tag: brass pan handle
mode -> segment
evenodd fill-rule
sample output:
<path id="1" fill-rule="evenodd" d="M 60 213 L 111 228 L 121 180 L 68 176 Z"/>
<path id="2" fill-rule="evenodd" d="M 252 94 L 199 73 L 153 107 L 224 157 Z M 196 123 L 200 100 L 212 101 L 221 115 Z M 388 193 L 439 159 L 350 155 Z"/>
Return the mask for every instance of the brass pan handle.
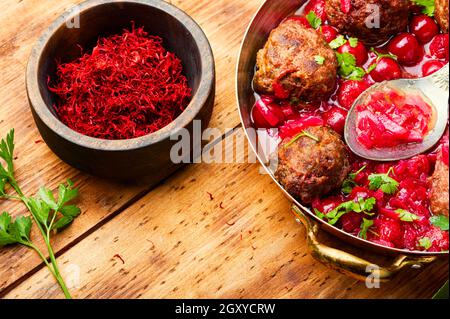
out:
<path id="1" fill-rule="evenodd" d="M 385 281 L 389 280 L 402 269 L 409 266 L 417 268 L 435 261 L 437 257 L 433 256 L 417 257 L 413 257 L 401 255 L 396 258 L 391 265 L 383 267 L 346 252 L 333 248 L 327 246 L 318 242 L 317 236 L 320 230 L 319 224 L 310 217 L 306 215 L 303 211 L 294 204 L 292 210 L 298 221 L 302 223 L 306 229 L 308 244 L 308 248 L 315 259 L 334 269 L 351 276 L 359 280 L 365 281 L 369 275 L 381 281 Z"/>

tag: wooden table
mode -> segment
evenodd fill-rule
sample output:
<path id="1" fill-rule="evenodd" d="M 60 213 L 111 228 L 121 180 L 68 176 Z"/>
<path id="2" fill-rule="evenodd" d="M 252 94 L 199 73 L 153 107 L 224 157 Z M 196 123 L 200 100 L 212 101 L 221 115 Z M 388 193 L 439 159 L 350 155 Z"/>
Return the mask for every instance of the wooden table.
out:
<path id="1" fill-rule="evenodd" d="M 441 260 L 421 271 L 407 270 L 379 289 L 367 289 L 365 284 L 331 270 L 316 261 L 306 252 L 304 228 L 294 221 L 289 209 L 290 205 L 269 177 L 259 174 L 258 164 L 198 164 L 186 167 L 156 187 L 136 184 L 122 184 L 96 178 L 73 169 L 57 158 L 40 139 L 28 106 L 24 82 L 26 62 L 32 47 L 41 33 L 56 17 L 79 1 L 61 0 L 5 0 L 0 3 L 0 132 L 3 137 L 10 128 L 16 128 L 17 176 L 26 193 L 31 195 L 43 184 L 54 188 L 69 177 L 80 187 L 82 215 L 66 230 L 55 237 L 53 242 L 61 269 L 68 282 L 72 282 L 71 292 L 75 298 L 400 298 L 430 298 L 448 278 L 448 260 Z M 211 42 L 217 63 L 217 98 L 211 126 L 220 128 L 224 134 L 230 129 L 239 127 L 234 90 L 235 65 L 241 40 L 251 18 L 263 0 L 172 0 L 173 4 L 188 12 L 203 28 Z M 34 252 L 18 247 L 0 249 L 0 296 L 6 298 L 62 298 L 62 293 Z M 16 215 L 26 213 L 20 204 L 0 201 L 0 208 Z M 324 241 L 376 260 L 380 259 L 341 243 L 326 235 Z M 243 135 L 239 131 L 226 138 Z M 123 258 L 124 264 L 117 258 L 116 253 Z"/>

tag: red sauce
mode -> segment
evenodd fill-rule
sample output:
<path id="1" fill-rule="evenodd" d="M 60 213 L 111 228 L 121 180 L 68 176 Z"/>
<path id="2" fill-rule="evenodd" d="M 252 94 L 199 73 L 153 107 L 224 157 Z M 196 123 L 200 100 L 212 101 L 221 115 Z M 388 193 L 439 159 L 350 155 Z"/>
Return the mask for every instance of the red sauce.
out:
<path id="1" fill-rule="evenodd" d="M 431 223 L 430 219 L 433 215 L 430 209 L 429 185 L 428 180 L 433 173 L 436 161 L 440 160 L 448 165 L 448 153 L 449 137 L 447 133 L 433 151 L 404 160 L 388 163 L 381 163 L 362 159 L 350 152 L 350 160 L 353 173 L 357 173 L 354 180 L 355 184 L 350 193 L 338 191 L 325 198 L 316 198 L 311 208 L 326 214 L 344 202 L 372 197 L 377 200 L 371 216 L 354 212 L 349 212 L 340 218 L 336 226 L 351 234 L 361 237 L 363 218 L 373 223 L 368 229 L 364 238 L 375 243 L 390 247 L 412 250 L 444 251 L 449 249 L 449 233 Z M 338 77 L 337 88 L 327 101 L 304 103 L 273 96 L 258 97 L 252 112 L 253 123 L 256 128 L 267 128 L 269 138 L 280 140 L 297 134 L 308 126 L 327 125 L 342 135 L 348 109 L 362 92 L 375 83 L 400 78 L 415 78 L 424 76 L 436 71 L 448 62 L 448 34 L 420 34 L 413 26 L 408 34 L 414 34 L 421 42 L 415 43 L 423 53 L 419 62 L 414 65 L 402 64 L 400 59 L 388 55 L 389 45 L 397 35 L 393 35 L 393 39 L 381 47 L 373 48 L 359 46 L 354 55 L 366 61 L 362 67 L 367 73 L 360 82 Z M 367 134 L 372 147 L 378 147 L 422 140 L 433 122 L 432 113 L 428 104 L 413 95 L 399 96 L 398 92 L 392 92 L 391 100 L 396 103 L 370 104 L 370 113 L 385 113 L 380 125 L 369 124 L 370 129 L 377 129 L 377 134 Z M 322 21 L 322 26 L 319 30 L 329 42 L 339 36 L 338 31 L 327 23 L 323 0 L 310 0 L 293 16 L 288 18 L 310 27 L 305 15 L 313 10 Z M 369 175 L 388 172 L 399 183 L 396 191 L 391 194 L 387 194 L 380 190 L 371 190 Z M 403 221 L 397 210 L 407 211 L 415 215 L 412 221 Z M 414 18 L 426 19 L 429 24 L 435 22 L 414 11 L 411 15 L 411 25 L 414 26 Z M 342 5 L 347 10 L 350 1 L 343 0 Z M 382 131 L 380 127 L 389 128 L 389 133 Z M 405 50 L 398 55 L 409 53 Z"/>
<path id="2" fill-rule="evenodd" d="M 402 92 L 398 90 L 390 88 L 386 88 L 383 90 L 373 92 L 364 103 L 356 106 L 357 116 L 357 129 L 358 141 L 368 149 L 393 147 L 404 144 L 418 142 L 422 142 L 425 136 L 432 127 L 433 109 L 422 97 L 420 93 L 412 92 Z"/>

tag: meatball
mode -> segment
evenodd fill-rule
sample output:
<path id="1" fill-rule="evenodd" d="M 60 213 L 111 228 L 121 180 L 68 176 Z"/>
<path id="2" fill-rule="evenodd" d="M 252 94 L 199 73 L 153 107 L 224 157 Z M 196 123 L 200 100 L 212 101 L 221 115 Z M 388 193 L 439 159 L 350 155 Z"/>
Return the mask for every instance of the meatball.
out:
<path id="1" fill-rule="evenodd" d="M 257 92 L 265 94 L 274 94 L 282 98 L 295 97 L 305 101 L 313 101 L 327 98 L 335 89 L 338 63 L 334 51 L 329 47 L 324 37 L 314 29 L 308 28 L 293 20 L 287 20 L 272 31 L 266 44 L 257 54 L 257 69 L 254 79 L 254 87 Z M 279 91 L 282 91 L 284 96 L 279 96 Z M 276 85 L 278 92 L 273 92 Z"/>
<path id="2" fill-rule="evenodd" d="M 350 1 L 350 8 L 345 8 L 342 4 L 342 0 L 326 0 L 326 10 L 330 24 L 334 26 L 347 35 L 361 39 L 365 44 L 374 46 L 384 43 L 392 36 L 407 29 L 408 24 L 409 0 L 354 0 Z"/>
<path id="3" fill-rule="evenodd" d="M 436 165 L 435 172 L 429 180 L 431 187 L 430 199 L 431 203 L 431 209 L 434 214 L 438 215 L 442 214 L 448 216 L 449 214 L 449 167 L 441 160 L 437 160 Z"/>
<path id="4" fill-rule="evenodd" d="M 283 141 L 278 152 L 278 167 L 275 173 L 275 177 L 280 183 L 290 194 L 299 199 L 304 203 L 308 204 L 312 202 L 314 198 L 322 196 L 342 186 L 343 182 L 350 172 L 350 166 L 346 147 L 338 134 L 329 127 L 317 126 L 304 130 L 312 136 L 302 136 L 293 142 L 293 137 Z"/>
<path id="5" fill-rule="evenodd" d="M 449 31 L 449 0 L 435 0 L 435 17 L 444 33 L 448 33 Z"/>

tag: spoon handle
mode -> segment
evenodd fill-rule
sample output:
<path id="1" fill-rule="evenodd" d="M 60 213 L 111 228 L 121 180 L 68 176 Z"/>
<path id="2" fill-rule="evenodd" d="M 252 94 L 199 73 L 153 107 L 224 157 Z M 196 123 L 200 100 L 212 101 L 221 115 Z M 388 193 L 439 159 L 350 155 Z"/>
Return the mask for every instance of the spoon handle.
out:
<path id="1" fill-rule="evenodd" d="M 448 63 L 438 71 L 431 75 L 427 77 L 427 80 L 431 81 L 434 85 L 442 90 L 447 91 L 449 90 L 449 65 Z"/>

